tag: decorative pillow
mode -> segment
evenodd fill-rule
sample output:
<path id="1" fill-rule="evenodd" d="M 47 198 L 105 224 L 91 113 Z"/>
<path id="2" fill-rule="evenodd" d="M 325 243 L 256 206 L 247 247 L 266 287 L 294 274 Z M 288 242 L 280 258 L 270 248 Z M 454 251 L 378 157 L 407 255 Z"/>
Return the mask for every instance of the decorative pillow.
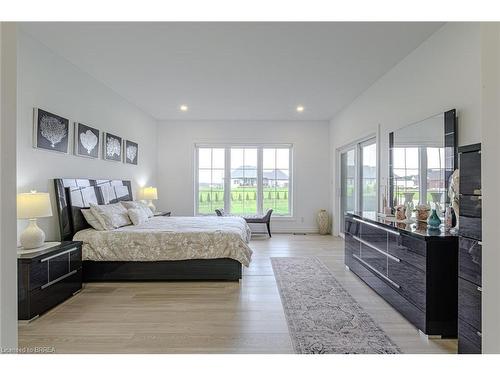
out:
<path id="1" fill-rule="evenodd" d="M 90 209 L 93 214 L 105 230 L 110 230 L 131 224 L 131 222 L 126 209 L 119 203 L 110 204 L 106 205 L 97 205 L 90 203 Z"/>
<path id="2" fill-rule="evenodd" d="M 105 229 L 93 214 L 90 209 L 81 209 L 81 211 L 84 217 L 88 224 L 96 230 L 100 231 L 104 231 Z"/>
<path id="3" fill-rule="evenodd" d="M 140 209 L 144 211 L 148 218 L 150 218 L 154 216 L 154 214 L 152 210 L 145 203 L 138 201 L 122 201 L 121 204 L 127 209 Z"/>
<path id="4" fill-rule="evenodd" d="M 131 220 L 134 225 L 139 225 L 149 220 L 148 216 L 144 210 L 140 208 L 132 208 L 127 211 L 129 216 Z"/>

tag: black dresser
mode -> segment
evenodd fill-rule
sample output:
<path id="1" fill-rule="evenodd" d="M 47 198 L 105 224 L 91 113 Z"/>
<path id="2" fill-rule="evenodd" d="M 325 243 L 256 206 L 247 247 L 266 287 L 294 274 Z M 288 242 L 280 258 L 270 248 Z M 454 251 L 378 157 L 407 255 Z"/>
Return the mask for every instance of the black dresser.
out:
<path id="1" fill-rule="evenodd" d="M 81 242 L 73 241 L 68 241 L 39 251 L 26 253 L 18 255 L 18 320 L 31 320 L 72 296 L 82 288 L 82 259 Z"/>
<path id="2" fill-rule="evenodd" d="M 427 335 L 446 337 L 457 337 L 457 301 L 458 237 L 438 230 L 434 232 L 428 229 L 425 223 L 411 224 L 397 223 L 377 217 L 375 212 L 355 213 L 347 214 L 345 221 L 345 265 L 381 296 L 422 332 Z"/>
<path id="3" fill-rule="evenodd" d="M 481 217 L 482 207 L 481 184 L 481 144 L 459 147 L 460 185 L 459 190 L 460 194 L 459 209 L 459 241 L 458 308 L 458 322 L 459 338 L 458 349 L 459 353 L 481 353 L 481 338 L 482 334 L 481 321 L 482 279 L 482 244 Z"/>

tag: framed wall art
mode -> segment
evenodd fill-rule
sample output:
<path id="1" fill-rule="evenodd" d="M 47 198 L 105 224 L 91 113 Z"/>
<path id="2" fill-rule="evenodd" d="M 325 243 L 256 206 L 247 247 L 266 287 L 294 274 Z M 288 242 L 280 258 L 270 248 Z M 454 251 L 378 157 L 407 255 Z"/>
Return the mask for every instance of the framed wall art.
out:
<path id="1" fill-rule="evenodd" d="M 126 164 L 130 164 L 137 165 L 138 163 L 138 144 L 129 140 L 125 140 L 125 150 L 124 155 Z"/>
<path id="2" fill-rule="evenodd" d="M 69 125 L 69 120 L 60 116 L 38 108 L 34 108 L 34 135 L 33 142 L 35 148 L 59 152 L 68 154 L 69 150 L 69 134 L 70 130 Z"/>
<path id="3" fill-rule="evenodd" d="M 122 138 L 113 134 L 104 132 L 103 135 L 103 158 L 106 160 L 121 162 L 122 160 L 123 145 L 122 144 Z"/>
<path id="4" fill-rule="evenodd" d="M 99 158 L 100 135 L 100 131 L 97 129 L 86 125 L 81 123 L 75 123 L 74 130 L 75 136 L 74 147 L 74 151 L 75 155 L 84 157 L 93 158 Z"/>

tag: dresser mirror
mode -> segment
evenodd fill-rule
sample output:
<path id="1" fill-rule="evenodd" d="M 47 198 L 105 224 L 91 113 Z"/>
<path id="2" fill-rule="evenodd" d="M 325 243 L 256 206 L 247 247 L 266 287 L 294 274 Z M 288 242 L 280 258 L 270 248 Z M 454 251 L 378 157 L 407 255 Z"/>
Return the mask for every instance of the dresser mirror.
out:
<path id="1" fill-rule="evenodd" d="M 435 208 L 439 216 L 443 216 L 445 208 L 449 202 L 448 192 L 449 178 L 458 164 L 457 159 L 457 123 L 456 110 L 454 109 L 400 128 L 389 134 L 389 203 L 393 208 L 399 205 L 410 205 L 414 207 L 420 204 L 427 204 L 433 209 Z"/>

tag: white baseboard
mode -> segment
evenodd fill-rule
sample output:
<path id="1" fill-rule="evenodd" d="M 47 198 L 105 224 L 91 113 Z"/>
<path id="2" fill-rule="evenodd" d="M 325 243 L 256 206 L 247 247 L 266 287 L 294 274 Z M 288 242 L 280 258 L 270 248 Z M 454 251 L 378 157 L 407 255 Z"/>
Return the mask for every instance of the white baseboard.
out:
<path id="1" fill-rule="evenodd" d="M 273 229 L 275 228 L 271 227 L 271 233 L 282 234 L 304 233 L 309 234 L 318 234 L 319 230 L 316 228 L 279 228 Z M 259 230 L 257 231 L 252 231 L 252 234 L 268 234 L 266 233 L 268 232 Z"/>

